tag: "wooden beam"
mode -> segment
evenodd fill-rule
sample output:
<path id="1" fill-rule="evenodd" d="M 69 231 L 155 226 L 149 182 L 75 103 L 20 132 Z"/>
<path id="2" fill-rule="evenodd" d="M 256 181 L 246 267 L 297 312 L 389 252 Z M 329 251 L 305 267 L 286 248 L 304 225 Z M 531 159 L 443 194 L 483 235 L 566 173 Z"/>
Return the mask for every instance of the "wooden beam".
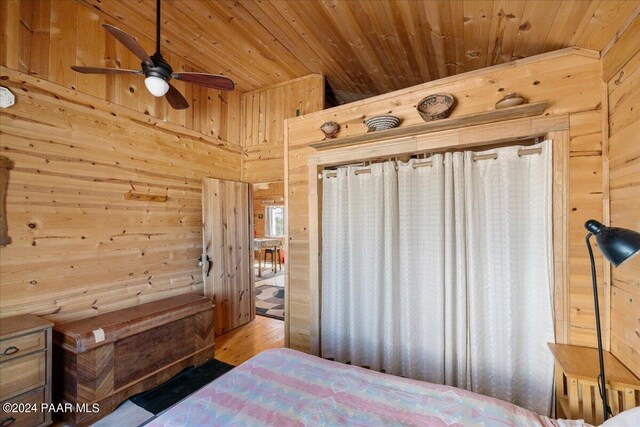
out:
<path id="1" fill-rule="evenodd" d="M 497 122 L 514 119 L 541 115 L 549 105 L 549 101 L 541 101 L 539 102 L 506 108 L 487 111 L 451 118 L 433 121 L 422 124 L 405 127 L 399 127 L 391 129 L 346 137 L 333 139 L 326 139 L 322 141 L 309 144 L 309 146 L 318 150 L 322 150 L 371 143 L 379 141 L 412 136 L 458 128 L 465 126 L 471 126 Z"/>

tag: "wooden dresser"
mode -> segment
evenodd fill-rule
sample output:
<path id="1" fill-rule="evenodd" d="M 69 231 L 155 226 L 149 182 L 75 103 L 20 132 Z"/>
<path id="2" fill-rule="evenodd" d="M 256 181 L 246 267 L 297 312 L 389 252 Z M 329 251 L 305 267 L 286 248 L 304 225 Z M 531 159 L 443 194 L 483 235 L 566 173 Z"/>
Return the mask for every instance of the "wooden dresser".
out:
<path id="1" fill-rule="evenodd" d="M 192 294 L 181 295 L 79 320 L 56 324 L 53 331 L 54 343 L 54 403 L 63 402 L 74 404 L 99 405 L 99 411 L 90 410 L 64 413 L 64 421 L 73 425 L 88 425 L 107 415 L 130 396 L 152 388 L 166 381 L 186 367 L 200 364 L 214 356 L 213 303 L 209 298 Z"/>
<path id="2" fill-rule="evenodd" d="M 51 402 L 52 323 L 33 315 L 21 315 L 8 318 L 0 319 L 0 400 L 3 404 L 0 410 L 0 426 L 23 426 L 27 427 L 47 425 L 51 423 L 51 412 L 42 410 L 42 404 Z M 6 402 L 21 410 L 15 411 L 5 411 Z"/>

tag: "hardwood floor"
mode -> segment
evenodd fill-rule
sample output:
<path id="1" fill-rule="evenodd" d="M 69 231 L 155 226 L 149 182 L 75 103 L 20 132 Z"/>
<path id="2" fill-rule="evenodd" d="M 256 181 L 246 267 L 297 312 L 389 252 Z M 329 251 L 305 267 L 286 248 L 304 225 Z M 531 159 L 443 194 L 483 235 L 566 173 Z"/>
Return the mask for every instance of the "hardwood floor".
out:
<path id="1" fill-rule="evenodd" d="M 216 359 L 232 365 L 236 366 L 262 351 L 273 348 L 280 348 L 284 346 L 284 322 L 282 321 L 261 316 L 256 316 L 255 320 L 216 338 L 215 342 L 216 346 L 215 355 Z"/>

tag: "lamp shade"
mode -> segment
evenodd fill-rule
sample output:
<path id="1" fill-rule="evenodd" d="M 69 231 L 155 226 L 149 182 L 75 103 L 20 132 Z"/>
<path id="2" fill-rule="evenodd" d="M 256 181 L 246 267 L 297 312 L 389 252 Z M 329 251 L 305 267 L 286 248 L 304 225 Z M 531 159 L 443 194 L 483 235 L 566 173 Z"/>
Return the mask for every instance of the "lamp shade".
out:
<path id="1" fill-rule="evenodd" d="M 166 81 L 159 77 L 154 76 L 150 76 L 145 78 L 145 84 L 150 93 L 154 96 L 158 97 L 162 97 L 167 93 L 169 89 L 169 85 Z"/>
<path id="2" fill-rule="evenodd" d="M 585 228 L 596 237 L 596 240 L 600 250 L 613 266 L 616 267 L 640 252 L 640 233 L 629 229 L 614 227 L 608 227 L 595 220 L 590 220 L 585 223 Z"/>

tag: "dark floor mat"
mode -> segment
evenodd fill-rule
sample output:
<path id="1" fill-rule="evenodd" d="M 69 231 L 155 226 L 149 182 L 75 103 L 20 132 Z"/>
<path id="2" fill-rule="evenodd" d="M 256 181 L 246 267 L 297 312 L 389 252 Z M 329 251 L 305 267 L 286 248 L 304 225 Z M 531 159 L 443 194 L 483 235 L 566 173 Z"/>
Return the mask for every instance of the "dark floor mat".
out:
<path id="1" fill-rule="evenodd" d="M 146 392 L 141 393 L 130 398 L 135 404 L 156 415 L 163 411 L 210 382 L 216 378 L 231 370 L 234 366 L 225 363 L 217 360 L 213 359 L 197 367 L 191 367 L 184 370 L 179 373 L 171 379 L 157 387 Z"/>

